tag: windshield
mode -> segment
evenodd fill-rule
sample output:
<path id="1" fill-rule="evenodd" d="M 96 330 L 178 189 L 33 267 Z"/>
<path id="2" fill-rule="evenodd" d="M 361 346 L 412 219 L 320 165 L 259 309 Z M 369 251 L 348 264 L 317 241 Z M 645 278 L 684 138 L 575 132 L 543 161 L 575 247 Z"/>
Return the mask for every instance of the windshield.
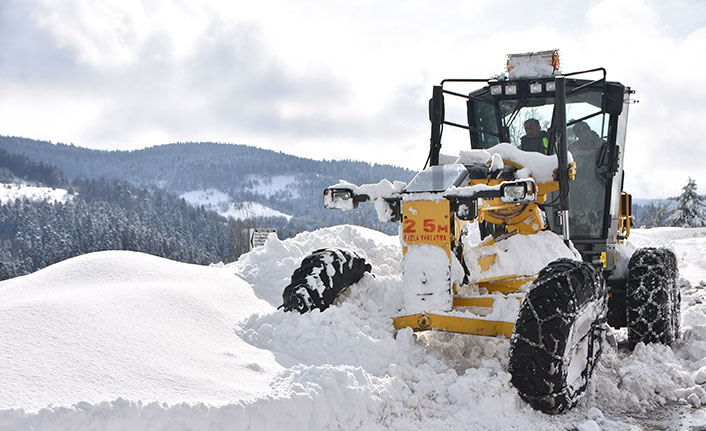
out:
<path id="1" fill-rule="evenodd" d="M 518 148 L 523 149 L 523 140 L 536 139 L 541 139 L 550 135 L 554 108 L 554 97 L 529 97 L 499 100 L 497 104 L 486 98 L 476 97 L 471 97 L 468 103 L 468 111 L 469 123 L 474 141 L 473 148 L 489 148 L 501 142 L 510 142 Z M 569 92 L 567 96 L 567 139 L 569 143 L 576 139 L 571 127 L 580 121 L 584 121 L 603 139 L 607 134 L 607 127 L 602 110 L 602 90 L 594 88 L 586 88 L 575 93 Z M 536 145 L 526 144 L 527 150 L 532 151 L 541 151 Z"/>
<path id="2" fill-rule="evenodd" d="M 467 176 L 467 171 L 464 165 L 460 164 L 453 164 L 449 165 L 439 165 L 428 168 L 418 173 L 407 186 L 405 192 L 438 192 L 447 190 L 450 186 L 459 186 Z"/>
<path id="3" fill-rule="evenodd" d="M 554 108 L 554 98 L 534 98 L 533 99 L 500 101 L 500 108 L 503 115 L 503 124 L 509 132 L 510 143 L 525 151 L 541 152 L 545 154 L 549 154 L 549 135 L 548 131 L 551 125 Z"/>
<path id="4" fill-rule="evenodd" d="M 577 167 L 576 178 L 569 185 L 571 236 L 593 238 L 602 236 L 608 178 L 604 174 L 606 159 L 606 143 L 608 134 L 607 115 L 603 110 L 603 92 L 601 88 L 584 87 L 577 91 L 567 88 L 567 99 L 566 108 L 568 149 L 572 154 Z M 468 114 L 473 148 L 489 148 L 501 142 L 509 142 L 521 150 L 555 155 L 551 125 L 554 112 L 554 97 L 519 97 L 515 99 L 504 98 L 492 103 L 493 98 L 476 96 L 469 99 Z"/>

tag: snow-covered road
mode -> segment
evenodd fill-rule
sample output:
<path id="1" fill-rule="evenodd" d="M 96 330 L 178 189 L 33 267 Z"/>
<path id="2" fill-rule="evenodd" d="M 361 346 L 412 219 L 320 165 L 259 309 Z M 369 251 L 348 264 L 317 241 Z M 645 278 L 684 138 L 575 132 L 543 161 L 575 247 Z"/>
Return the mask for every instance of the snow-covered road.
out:
<path id="1" fill-rule="evenodd" d="M 114 430 L 242 429 L 265 430 L 396 429 L 577 430 L 706 429 L 706 266 L 706 229 L 666 229 L 634 230 L 631 239 L 636 246 L 669 245 L 677 254 L 683 279 L 682 339 L 672 347 L 640 344 L 634 351 L 607 346 L 586 395 L 572 411 L 560 416 L 547 416 L 532 409 L 519 398 L 507 371 L 508 340 L 442 333 L 413 334 L 408 329 L 395 334 L 389 318 L 401 306 L 400 251 L 397 238 L 354 226 L 338 226 L 300 235 L 284 242 L 274 239 L 230 265 L 207 267 L 184 264 L 134 252 L 102 252 L 73 258 L 32 274 L 0 283 L 0 430 Z M 343 301 L 323 313 L 301 315 L 278 312 L 282 289 L 303 257 L 315 249 L 330 246 L 348 247 L 367 257 L 374 271 L 350 288 Z M 624 331 L 615 331 L 618 341 L 625 339 Z"/>

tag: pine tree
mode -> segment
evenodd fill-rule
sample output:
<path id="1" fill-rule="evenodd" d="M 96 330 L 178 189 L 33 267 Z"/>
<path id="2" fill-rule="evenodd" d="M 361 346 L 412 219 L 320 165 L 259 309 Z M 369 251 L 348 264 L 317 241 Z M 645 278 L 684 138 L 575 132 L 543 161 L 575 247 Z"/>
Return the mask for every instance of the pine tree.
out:
<path id="1" fill-rule="evenodd" d="M 667 202 L 662 200 L 650 202 L 647 208 L 650 221 L 650 227 L 655 226 L 666 226 L 666 221 L 670 214 L 669 212 L 670 206 Z"/>
<path id="2" fill-rule="evenodd" d="M 702 227 L 706 226 L 706 215 L 705 206 L 703 201 L 705 197 L 696 193 L 697 187 L 695 180 L 689 178 L 687 185 L 683 187 L 683 191 L 680 196 L 670 198 L 678 203 L 675 208 L 667 219 L 667 224 L 672 226 L 687 227 Z"/>

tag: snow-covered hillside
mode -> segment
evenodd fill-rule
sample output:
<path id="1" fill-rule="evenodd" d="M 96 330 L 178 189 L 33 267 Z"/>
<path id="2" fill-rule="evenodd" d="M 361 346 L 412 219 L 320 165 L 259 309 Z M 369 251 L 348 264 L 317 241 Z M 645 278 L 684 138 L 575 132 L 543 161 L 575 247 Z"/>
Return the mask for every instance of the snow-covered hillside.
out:
<path id="1" fill-rule="evenodd" d="M 560 416 L 547 416 L 525 405 L 509 382 L 507 367 L 508 340 L 441 333 L 413 334 L 408 329 L 395 334 L 389 319 L 401 304 L 400 249 L 396 238 L 358 227 L 337 226 L 279 241 L 275 237 L 230 265 L 206 267 L 184 264 L 133 252 L 101 252 L 74 258 L 25 276 L 0 283 L 0 430 L 128 430 L 231 429 L 275 430 L 386 429 L 593 430 L 685 429 L 706 423 L 706 390 L 706 229 L 657 229 L 632 231 L 636 246 L 660 244 L 672 247 L 678 255 L 683 278 L 683 340 L 672 347 L 640 344 L 633 352 L 607 345 L 587 394 L 572 411 Z M 350 288 L 341 302 L 325 312 L 302 315 L 277 312 L 282 289 L 303 257 L 314 249 L 326 246 L 345 246 L 363 255 L 373 264 L 373 273 Z"/>
<path id="2" fill-rule="evenodd" d="M 264 195 L 268 197 L 272 196 L 278 193 L 289 193 L 294 198 L 299 196 L 297 189 L 298 180 L 296 176 L 292 175 L 275 175 L 271 176 L 255 175 L 250 175 L 246 180 L 246 182 L 252 185 L 248 189 L 256 193 Z"/>
<path id="3" fill-rule="evenodd" d="M 52 202 L 65 202 L 73 197 L 67 190 L 59 188 L 54 188 L 15 183 L 0 183 L 0 204 L 10 202 L 19 199 L 26 198 L 32 200 L 44 200 Z"/>
<path id="4" fill-rule="evenodd" d="M 217 189 L 210 188 L 203 190 L 194 190 L 179 195 L 194 206 L 203 206 L 207 209 L 212 210 L 225 217 L 232 217 L 239 220 L 266 217 L 283 217 L 289 221 L 292 216 L 269 207 L 261 203 L 252 201 L 234 202 L 232 197 Z M 264 196 L 268 198 L 279 194 L 291 199 L 300 196 L 297 187 L 298 181 L 295 175 L 275 175 L 271 176 L 257 175 L 250 175 L 245 180 L 243 190 Z"/>
<path id="5" fill-rule="evenodd" d="M 233 202 L 231 197 L 221 191 L 214 189 L 209 189 L 205 190 L 197 190 L 184 193 L 180 196 L 193 206 L 203 206 L 207 209 L 215 211 L 225 217 L 232 217 L 235 219 L 248 219 L 264 217 L 282 217 L 290 221 L 292 216 L 281 212 L 256 202 L 241 202 L 237 204 Z"/>

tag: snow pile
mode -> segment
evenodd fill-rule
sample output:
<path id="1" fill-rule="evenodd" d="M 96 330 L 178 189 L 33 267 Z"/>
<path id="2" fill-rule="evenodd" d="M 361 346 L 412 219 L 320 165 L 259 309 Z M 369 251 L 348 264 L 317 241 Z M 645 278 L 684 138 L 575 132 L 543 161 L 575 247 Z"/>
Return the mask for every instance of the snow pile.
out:
<path id="1" fill-rule="evenodd" d="M 398 238 L 371 230 L 347 225 L 322 229 L 312 232 L 304 232 L 291 239 L 279 240 L 274 234 L 270 236 L 265 244 L 240 257 L 238 261 L 229 265 L 239 276 L 252 285 L 255 295 L 278 307 L 282 301 L 282 290 L 290 281 L 291 275 L 305 257 L 315 250 L 328 247 L 342 247 L 353 251 L 372 263 L 372 273 L 376 278 L 393 277 L 399 279 L 401 258 L 402 256 Z"/>
<path id="2" fill-rule="evenodd" d="M 232 328 L 236 322 L 254 312 L 271 310 L 267 303 L 256 298 L 249 286 L 227 269 L 184 264 L 141 253 L 121 251 L 107 251 L 80 256 L 51 266 L 32 274 L 0 283 L 0 381 L 0 408 L 19 407 L 33 411 L 51 404 L 68 406 L 79 401 L 95 403 L 120 397 L 143 401 L 223 403 L 270 392 L 269 379 L 282 368 L 271 359 L 271 353 L 259 350 L 233 336 Z"/>
<path id="3" fill-rule="evenodd" d="M 572 411 L 560 416 L 546 416 L 520 400 L 507 372 L 508 340 L 433 332 L 416 335 L 407 329 L 395 334 L 390 318 L 402 308 L 401 251 L 397 238 L 353 226 L 337 226 L 280 241 L 274 237 L 230 266 L 199 267 L 132 252 L 102 252 L 71 259 L 27 276 L 0 282 L 0 430 L 164 429 L 246 429 L 293 430 L 364 429 L 368 430 L 437 429 L 537 430 L 556 429 L 639 429 L 642 423 L 656 428 L 706 423 L 701 405 L 706 372 L 706 332 L 698 319 L 704 319 L 706 265 L 698 252 L 683 255 L 679 266 L 693 268 L 684 285 L 684 339 L 672 347 L 641 344 L 632 352 L 606 344 L 587 394 Z M 302 258 L 317 248 L 343 246 L 365 256 L 374 268 L 329 310 L 301 315 L 277 311 L 283 288 Z M 692 231 L 682 230 L 681 235 L 671 231 L 634 231 L 637 237 L 654 242 L 692 240 Z M 530 248 L 521 259 L 539 253 Z M 706 241 L 691 246 L 704 250 Z"/>
<path id="4" fill-rule="evenodd" d="M 679 262 L 682 298 L 682 338 L 672 346 L 638 344 L 633 352 L 608 347 L 599 362 L 586 400 L 605 411 L 620 412 L 634 414 L 645 413 L 667 406 L 674 412 L 682 404 L 702 409 L 706 404 L 706 395 L 704 384 L 706 380 L 706 280 L 706 229 L 654 228 L 633 230 L 630 239 L 633 247 L 666 247 L 674 251 Z M 701 425 L 706 424 L 706 410 L 696 410 L 701 413 L 695 416 Z M 626 339 L 625 329 L 616 332 L 617 339 Z"/>
<path id="5" fill-rule="evenodd" d="M 237 203 L 232 202 L 232 198 L 228 195 L 216 189 L 207 189 L 205 190 L 196 190 L 184 193 L 180 197 L 184 199 L 193 206 L 203 206 L 207 209 L 215 211 L 225 217 L 231 217 L 242 220 L 263 217 L 282 217 L 290 220 L 292 216 L 281 212 L 256 202 L 249 202 L 249 201 Z"/>
<path id="6" fill-rule="evenodd" d="M 464 245 L 464 260 L 470 272 L 469 279 L 478 281 L 508 274 L 515 274 L 519 276 L 534 276 L 550 262 L 559 257 L 563 257 L 580 260 L 580 256 L 577 251 L 566 246 L 562 237 L 550 231 L 543 231 L 533 235 L 514 235 L 497 242 L 492 242 L 492 237 L 488 237 L 485 241 L 477 246 L 468 239 Z M 479 259 L 491 255 L 496 255 L 494 263 L 484 273 L 478 263 Z"/>
<path id="7" fill-rule="evenodd" d="M 706 392 L 702 384 L 696 381 L 701 378 L 701 372 L 706 356 L 706 332 L 703 327 L 688 330 L 683 334 L 684 339 L 671 346 L 638 344 L 633 352 L 628 354 L 610 349 L 605 352 L 597 367 L 589 399 L 605 411 L 646 411 L 665 405 L 675 405 L 686 402 L 696 407 L 706 405 Z"/>
<path id="8" fill-rule="evenodd" d="M 10 183 L 0 183 L 0 204 L 4 204 L 19 199 L 25 198 L 36 201 L 42 200 L 54 203 L 64 203 L 72 199 L 74 196 L 64 189 L 36 186 L 24 184 Z"/>
<path id="9" fill-rule="evenodd" d="M 538 183 L 544 183 L 554 181 L 553 177 L 554 171 L 558 167 L 557 155 L 546 155 L 536 152 L 523 151 L 509 143 L 501 143 L 485 150 L 480 150 L 460 151 L 459 156 L 455 162 L 456 163 L 470 164 L 475 163 L 488 163 L 493 155 L 498 154 L 503 160 L 515 163 L 523 167 L 523 169 L 518 170 L 515 175 L 517 179 L 532 177 Z M 568 152 L 568 163 L 573 162 L 572 154 Z"/>

